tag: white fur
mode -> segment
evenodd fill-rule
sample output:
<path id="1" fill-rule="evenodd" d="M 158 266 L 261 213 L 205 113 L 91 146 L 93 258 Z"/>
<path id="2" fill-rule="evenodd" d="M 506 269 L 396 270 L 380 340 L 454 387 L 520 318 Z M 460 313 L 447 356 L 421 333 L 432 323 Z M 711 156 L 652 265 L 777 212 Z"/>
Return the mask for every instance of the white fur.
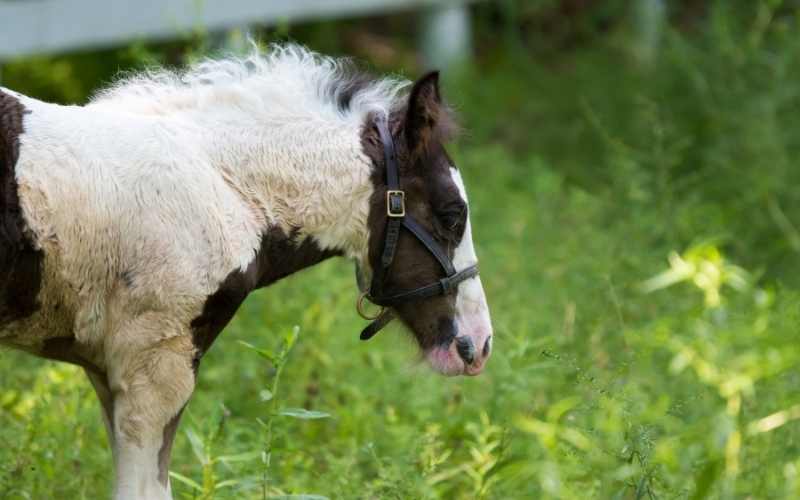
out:
<path id="1" fill-rule="evenodd" d="M 476 276 L 459 284 L 457 299 L 457 316 L 469 316 L 475 313 L 481 317 L 480 327 L 491 327 L 488 307 L 480 278 Z M 468 218 L 463 236 L 461 241 L 454 251 L 453 264 L 458 272 L 472 265 L 477 265 L 478 259 L 474 247 L 470 220 Z M 465 186 L 458 170 L 451 168 L 451 175 L 458 188 L 463 200 L 468 204 Z"/>
<path id="2" fill-rule="evenodd" d="M 343 247 L 352 258 L 364 254 L 365 190 L 372 190 L 368 179 L 370 163 L 361 150 L 359 133 L 368 113 L 388 114 L 396 104 L 408 82 L 389 78 L 377 81 L 357 93 L 352 99 L 347 111 L 342 111 L 336 104 L 341 80 L 347 80 L 347 61 L 321 56 L 294 45 L 275 46 L 266 54 L 256 51 L 248 57 L 205 61 L 183 73 L 160 70 L 134 76 L 99 94 L 88 107 L 156 116 L 180 117 L 187 122 L 213 130 L 212 137 L 197 137 L 203 142 L 207 141 L 218 166 L 241 183 L 268 221 L 286 228 L 301 227 L 324 247 Z M 242 153 L 252 161 L 242 164 Z"/>
<path id="3" fill-rule="evenodd" d="M 165 486 L 158 481 L 158 469 L 157 464 L 151 457 L 157 456 L 161 442 L 150 442 L 141 447 L 135 446 L 124 447 L 115 456 L 115 463 L 117 480 L 114 489 L 114 500 L 170 500 L 172 497 L 169 483 Z"/>
<path id="4" fill-rule="evenodd" d="M 429 362 L 444 374 L 453 375 L 461 374 L 476 375 L 481 372 L 491 352 L 491 339 L 493 332 L 489 310 L 483 287 L 479 275 L 459 283 L 456 297 L 456 313 L 455 318 L 458 334 L 469 337 L 477 350 L 476 363 L 466 367 L 457 352 L 455 343 L 443 349 L 435 349 L 428 354 Z M 468 217 L 465 230 L 461 241 L 454 251 L 453 262 L 455 269 L 459 271 L 479 262 L 474 248 L 470 221 Z M 468 203 L 465 187 L 459 171 L 451 167 L 451 175 L 465 203 Z M 487 342 L 490 342 L 489 352 L 485 357 L 482 351 Z"/>

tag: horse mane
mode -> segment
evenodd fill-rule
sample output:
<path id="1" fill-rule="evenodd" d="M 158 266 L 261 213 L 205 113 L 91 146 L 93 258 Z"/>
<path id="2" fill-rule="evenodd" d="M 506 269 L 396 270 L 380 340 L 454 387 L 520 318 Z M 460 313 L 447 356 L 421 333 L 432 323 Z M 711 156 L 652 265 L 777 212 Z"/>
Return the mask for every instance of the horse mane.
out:
<path id="1" fill-rule="evenodd" d="M 254 45 L 250 53 L 242 57 L 230 56 L 206 59 L 183 70 L 153 68 L 125 76 L 113 85 L 97 93 L 88 104 L 92 107 L 106 107 L 143 114 L 164 115 L 185 111 L 233 108 L 237 110 L 258 115 L 260 119 L 272 122 L 288 122 L 330 120 L 360 125 L 369 113 L 390 113 L 405 104 L 406 92 L 410 82 L 396 77 L 373 78 L 358 69 L 351 59 L 323 56 L 296 44 L 272 45 L 265 50 Z"/>

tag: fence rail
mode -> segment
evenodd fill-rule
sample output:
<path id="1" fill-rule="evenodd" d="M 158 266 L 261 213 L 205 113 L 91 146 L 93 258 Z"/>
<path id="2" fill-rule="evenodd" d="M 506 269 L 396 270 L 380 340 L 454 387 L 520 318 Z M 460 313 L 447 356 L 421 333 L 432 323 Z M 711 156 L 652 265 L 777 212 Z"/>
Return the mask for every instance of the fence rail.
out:
<path id="1" fill-rule="evenodd" d="M 345 17 L 425 8 L 446 13 L 465 8 L 463 0 L 141 0 L 0 0 L 0 60 L 38 53 L 62 52 L 76 49 L 119 45 L 135 40 L 154 40 L 174 38 L 187 33 L 200 26 L 210 32 L 255 24 L 270 24 L 326 18 Z"/>

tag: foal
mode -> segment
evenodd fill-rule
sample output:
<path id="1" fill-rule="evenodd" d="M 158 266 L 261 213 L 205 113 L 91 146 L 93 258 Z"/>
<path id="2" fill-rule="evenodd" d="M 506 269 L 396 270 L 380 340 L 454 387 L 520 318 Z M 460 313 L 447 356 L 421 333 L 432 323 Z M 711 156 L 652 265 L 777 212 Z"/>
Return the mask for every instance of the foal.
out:
<path id="1" fill-rule="evenodd" d="M 441 99 L 436 72 L 413 84 L 391 79 L 370 79 L 352 72 L 347 63 L 316 55 L 293 45 L 243 58 L 206 61 L 182 73 L 154 72 L 130 78 L 101 93 L 86 106 L 55 106 L 0 88 L 0 343 L 44 357 L 82 366 L 99 396 L 115 462 L 115 499 L 170 499 L 169 453 L 181 413 L 193 391 L 200 360 L 249 293 L 332 256 L 348 257 L 358 265 L 366 299 L 388 306 L 363 336 L 370 337 L 396 315 L 411 330 L 433 368 L 446 375 L 479 374 L 490 354 L 492 328 L 473 249 L 465 192 L 461 177 L 443 147 L 454 126 Z"/>

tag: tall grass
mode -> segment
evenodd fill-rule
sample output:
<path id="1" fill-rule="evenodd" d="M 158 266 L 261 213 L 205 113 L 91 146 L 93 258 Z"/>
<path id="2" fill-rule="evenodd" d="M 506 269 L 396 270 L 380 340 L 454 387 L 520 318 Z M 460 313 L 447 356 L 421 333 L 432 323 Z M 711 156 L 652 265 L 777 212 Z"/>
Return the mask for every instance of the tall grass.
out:
<path id="1" fill-rule="evenodd" d="M 365 345 L 356 338 L 362 324 L 353 308 L 356 292 L 349 263 L 331 261 L 252 296 L 202 364 L 197 393 L 186 411 L 173 459 L 173 484 L 179 498 L 251 498 L 317 495 L 333 498 L 521 499 L 526 498 L 796 498 L 800 493 L 800 412 L 798 356 L 800 218 L 798 101 L 799 43 L 796 13 L 777 2 L 715 2 L 703 22 L 686 31 L 668 29 L 650 65 L 640 63 L 626 29 L 611 30 L 593 44 L 532 59 L 517 47 L 447 83 L 468 131 L 453 151 L 469 190 L 476 242 L 496 330 L 495 352 L 483 377 L 446 380 L 417 365 L 415 347 L 396 326 Z M 100 498 L 110 489 L 110 460 L 96 402 L 78 370 L 38 361 L 13 351 L 0 354 L 0 496 L 12 498 Z M 245 349 L 238 340 L 258 347 L 259 351 Z"/>

